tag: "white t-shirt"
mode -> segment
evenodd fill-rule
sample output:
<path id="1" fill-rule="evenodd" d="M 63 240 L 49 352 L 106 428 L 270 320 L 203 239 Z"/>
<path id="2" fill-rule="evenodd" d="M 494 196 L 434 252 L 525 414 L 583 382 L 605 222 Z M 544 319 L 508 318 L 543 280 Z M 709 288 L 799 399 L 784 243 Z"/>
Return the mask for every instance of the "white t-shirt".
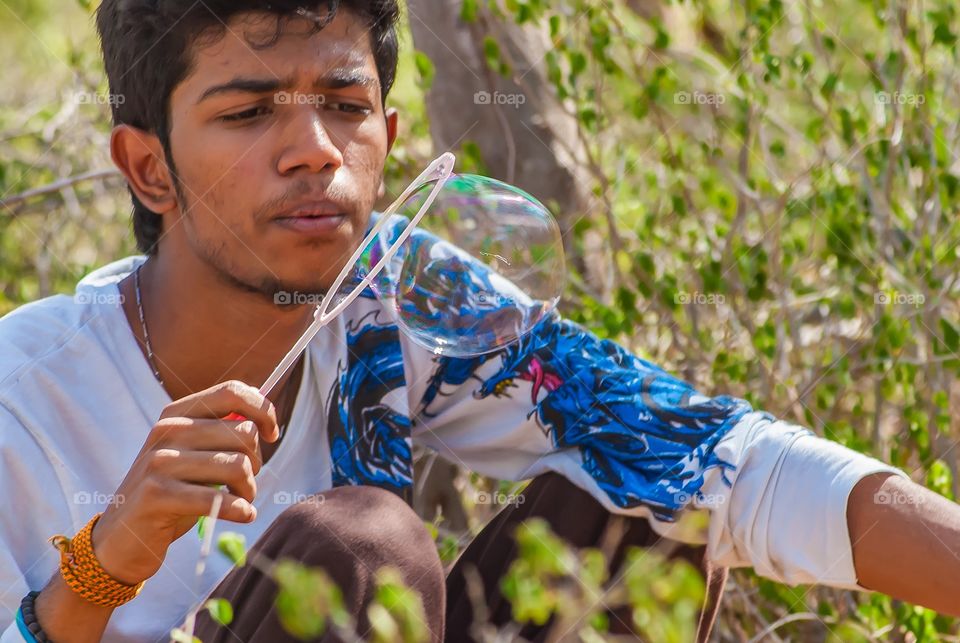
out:
<path id="1" fill-rule="evenodd" d="M 75 297 L 60 295 L 26 305 L 0 320 L 0 489 L 0 628 L 6 628 L 0 641 L 22 640 L 13 619 L 23 595 L 43 588 L 58 566 L 58 554 L 46 540 L 55 533 L 73 534 L 108 504 L 169 399 L 145 360 L 122 310 L 117 283 L 145 258 L 132 256 L 99 269 L 80 282 Z M 614 503 L 588 472 L 581 449 L 560 448 L 531 414 L 531 395 L 549 396 L 526 381 L 513 381 L 514 394 L 477 398 L 470 385 L 446 386 L 428 415 L 414 422 L 411 439 L 472 470 L 500 478 L 528 478 L 553 469 L 591 493 L 611 511 L 650 518 L 659 533 L 676 536 L 684 514 L 709 512 L 709 531 L 684 539 L 708 545 L 708 557 L 725 566 L 752 566 L 762 575 L 788 584 L 813 583 L 858 590 L 846 520 L 847 496 L 858 480 L 872 472 L 889 471 L 905 477 L 904 472 L 760 412 L 746 413 L 715 447 L 715 455 L 732 466 L 705 468 L 701 488 L 677 523 L 659 519 L 644 505 L 625 508 Z M 216 530 L 244 533 L 249 546 L 290 503 L 332 487 L 333 474 L 327 430 L 330 390 L 349 356 L 346 336 L 360 321 L 379 317 L 382 302 L 360 298 L 311 342 L 293 414 L 283 441 L 257 477 L 257 521 L 247 525 L 219 521 Z M 107 641 L 157 641 L 165 638 L 231 569 L 225 557 L 212 554 L 201 579 L 194 577 L 201 543 L 193 530 L 171 545 L 164 564 L 135 600 L 115 610 L 104 636 Z M 425 397 L 434 363 L 429 351 L 402 339 L 406 386 L 380 401 L 405 415 Z M 477 372 L 486 375 L 498 365 L 491 360 Z"/>

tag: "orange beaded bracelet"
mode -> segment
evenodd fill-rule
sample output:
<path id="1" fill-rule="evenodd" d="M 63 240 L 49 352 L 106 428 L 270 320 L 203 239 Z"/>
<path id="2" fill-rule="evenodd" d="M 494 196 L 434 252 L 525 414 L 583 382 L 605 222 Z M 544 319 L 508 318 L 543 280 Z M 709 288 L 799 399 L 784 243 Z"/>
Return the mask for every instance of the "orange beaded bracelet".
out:
<path id="1" fill-rule="evenodd" d="M 128 585 L 116 580 L 103 569 L 94 553 L 92 543 L 92 531 L 102 514 L 98 513 L 71 539 L 63 535 L 55 535 L 48 540 L 61 552 L 60 572 L 64 580 L 71 589 L 89 602 L 106 607 L 115 607 L 125 604 L 137 596 L 142 588 L 143 582 L 133 585 Z"/>

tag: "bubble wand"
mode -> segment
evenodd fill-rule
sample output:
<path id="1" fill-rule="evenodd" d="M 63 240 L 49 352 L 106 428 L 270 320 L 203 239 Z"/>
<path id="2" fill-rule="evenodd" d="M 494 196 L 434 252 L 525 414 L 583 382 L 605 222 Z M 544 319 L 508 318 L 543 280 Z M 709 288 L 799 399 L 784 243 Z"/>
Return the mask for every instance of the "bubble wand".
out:
<path id="1" fill-rule="evenodd" d="M 317 333 L 344 310 L 380 273 L 417 226 L 452 173 L 455 162 L 454 154 L 446 152 L 434 160 L 386 209 L 344 266 L 336 279 L 314 311 L 314 318 L 312 322 L 284 357 L 259 389 L 260 395 L 267 396 L 297 360 Z M 411 195 L 431 182 L 435 182 L 428 196 L 397 238 L 374 266 L 353 289 L 350 293 L 330 308 L 336 294 L 353 269 L 356 262 L 375 239 L 390 218 Z M 222 419 L 241 422 L 245 417 L 236 413 L 231 413 Z M 203 538 L 205 517 L 201 516 L 198 521 L 198 534 Z"/>

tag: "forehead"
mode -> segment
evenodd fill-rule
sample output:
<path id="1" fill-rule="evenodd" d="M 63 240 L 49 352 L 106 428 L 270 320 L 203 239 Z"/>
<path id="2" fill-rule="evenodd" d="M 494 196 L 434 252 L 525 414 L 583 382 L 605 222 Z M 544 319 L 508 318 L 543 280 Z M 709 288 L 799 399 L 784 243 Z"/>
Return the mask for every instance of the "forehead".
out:
<path id="1" fill-rule="evenodd" d="M 279 19 L 275 15 L 257 12 L 237 14 L 222 29 L 217 30 L 215 38 L 200 36 L 192 47 L 192 69 L 184 84 L 192 83 L 204 86 L 242 73 L 281 78 L 313 77 L 334 68 L 363 70 L 376 77 L 376 68 L 367 23 L 353 13 L 341 9 L 330 23 L 317 32 L 312 20 L 297 16 Z"/>

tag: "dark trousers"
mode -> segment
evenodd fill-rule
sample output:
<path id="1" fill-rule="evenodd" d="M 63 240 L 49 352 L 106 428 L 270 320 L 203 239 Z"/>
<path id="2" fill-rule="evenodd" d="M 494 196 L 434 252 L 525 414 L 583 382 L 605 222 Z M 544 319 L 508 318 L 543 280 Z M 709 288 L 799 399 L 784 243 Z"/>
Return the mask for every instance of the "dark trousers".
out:
<path id="1" fill-rule="evenodd" d="M 660 540 L 644 518 L 627 519 L 610 514 L 588 494 L 554 473 L 538 477 L 523 491 L 524 503 L 507 507 L 492 520 L 462 554 L 446 578 L 433 543 L 421 519 L 397 496 L 373 487 L 341 487 L 324 493 L 324 502 L 307 501 L 291 507 L 273 522 L 252 549 L 270 560 L 290 557 L 310 566 L 321 567 L 342 590 L 345 606 L 354 618 L 361 638 L 370 630 L 365 610 L 373 595 L 376 571 L 387 564 L 399 570 L 403 581 L 421 594 L 427 623 L 434 641 L 471 641 L 475 632 L 474 606 L 479 599 L 486 622 L 497 628 L 510 622 L 511 605 L 499 592 L 499 582 L 517 553 L 512 535 L 519 522 L 535 516 L 547 520 L 556 534 L 578 547 L 610 546 L 613 533 L 611 571 L 617 572 L 628 546 L 651 547 Z M 234 608 L 234 621 L 227 627 L 216 625 L 204 611 L 198 617 L 196 634 L 204 643 L 243 641 L 296 641 L 281 628 L 273 604 L 278 589 L 272 580 L 250 565 L 233 570 L 209 596 L 229 599 Z M 706 641 L 714 623 L 728 570 L 714 567 L 704 557 L 705 547 L 673 546 L 669 557 L 686 559 L 702 572 L 707 584 L 707 598 L 698 620 L 697 641 Z M 527 624 L 518 635 L 532 641 L 545 639 L 550 625 L 539 627 Z M 610 621 L 612 631 L 628 632 L 629 614 L 614 614 Z M 324 641 L 338 640 L 329 634 Z"/>

